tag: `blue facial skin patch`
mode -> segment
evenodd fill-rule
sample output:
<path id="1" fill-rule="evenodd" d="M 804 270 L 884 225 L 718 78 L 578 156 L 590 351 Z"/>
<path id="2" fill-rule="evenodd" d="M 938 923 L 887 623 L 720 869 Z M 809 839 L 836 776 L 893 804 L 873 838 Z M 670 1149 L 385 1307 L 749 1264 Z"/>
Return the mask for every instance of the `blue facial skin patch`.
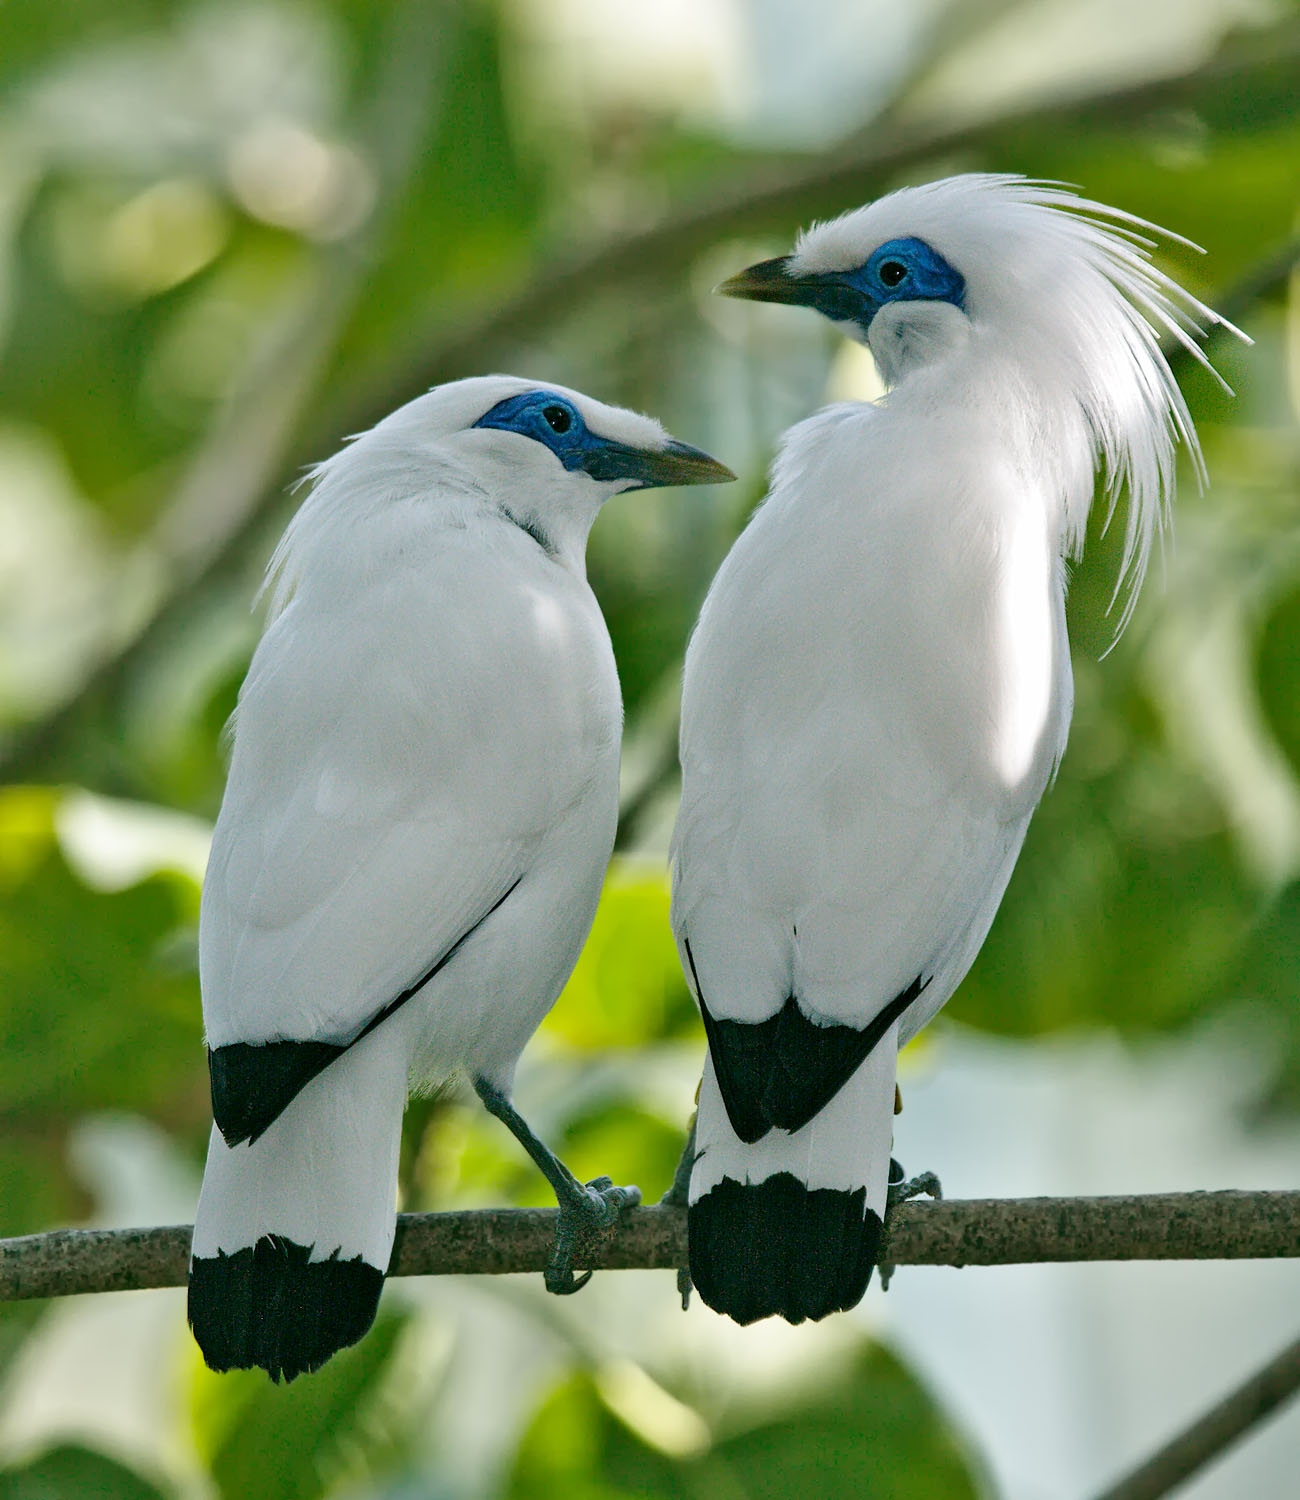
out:
<path id="1" fill-rule="evenodd" d="M 591 472 L 590 463 L 608 442 L 589 431 L 580 414 L 571 402 L 556 393 L 532 390 L 504 399 L 491 408 L 474 426 L 514 432 L 541 443 L 552 451 L 568 471 L 581 469 Z"/>
<path id="2" fill-rule="evenodd" d="M 731 278 L 718 290 L 741 298 L 810 306 L 834 322 L 856 324 L 864 337 L 874 316 L 886 304 L 898 301 L 944 301 L 964 310 L 965 282 L 961 274 L 921 238 L 909 237 L 892 240 L 878 247 L 861 267 L 844 271 L 804 273 L 792 268 L 790 256 L 760 263 Z"/>
<path id="3" fill-rule="evenodd" d="M 736 476 L 700 450 L 670 439 L 658 450 L 641 449 L 592 433 L 574 404 L 559 393 L 533 389 L 505 399 L 493 406 L 474 426 L 512 432 L 541 443 L 553 453 L 567 471 L 582 471 L 598 482 L 630 481 L 628 489 L 724 482 Z"/>
<path id="4" fill-rule="evenodd" d="M 857 323 L 864 335 L 876 313 L 887 303 L 897 301 L 945 301 L 963 309 L 965 296 L 965 279 L 929 245 L 917 238 L 904 238 L 887 242 L 876 250 L 862 267 L 846 272 L 824 273 L 796 278 L 805 289 L 805 303 L 834 321 Z"/>

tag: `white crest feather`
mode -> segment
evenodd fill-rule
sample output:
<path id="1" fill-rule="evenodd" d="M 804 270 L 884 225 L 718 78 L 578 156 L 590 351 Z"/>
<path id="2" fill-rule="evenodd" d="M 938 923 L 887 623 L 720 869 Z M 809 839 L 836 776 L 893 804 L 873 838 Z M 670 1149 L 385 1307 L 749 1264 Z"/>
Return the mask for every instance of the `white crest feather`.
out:
<path id="1" fill-rule="evenodd" d="M 1128 622 L 1148 566 L 1154 540 L 1167 522 L 1175 484 L 1176 444 L 1184 443 L 1198 483 L 1205 477 L 1200 448 L 1187 406 L 1160 343 L 1167 336 L 1214 374 L 1197 341 L 1213 323 L 1246 337 L 1153 264 L 1152 251 L 1160 238 L 1197 249 L 1191 242 L 1120 210 L 1080 197 L 1067 187 L 1007 174 L 968 174 L 896 192 L 830 222 L 812 225 L 799 239 L 791 263 L 802 272 L 841 270 L 862 264 L 865 250 L 898 235 L 925 239 L 967 279 L 966 310 L 985 338 L 998 329 L 1005 353 L 1027 371 L 1026 389 L 1042 393 L 1041 409 L 1026 416 L 1037 423 L 1048 414 L 1049 440 L 1060 446 L 1062 551 L 1073 558 L 1081 549 L 1095 486 L 1077 482 L 1066 422 L 1085 433 L 1093 471 L 1099 469 L 1109 518 L 1123 490 L 1129 493 L 1123 559 L 1115 596 L 1126 594 L 1119 629 Z"/>

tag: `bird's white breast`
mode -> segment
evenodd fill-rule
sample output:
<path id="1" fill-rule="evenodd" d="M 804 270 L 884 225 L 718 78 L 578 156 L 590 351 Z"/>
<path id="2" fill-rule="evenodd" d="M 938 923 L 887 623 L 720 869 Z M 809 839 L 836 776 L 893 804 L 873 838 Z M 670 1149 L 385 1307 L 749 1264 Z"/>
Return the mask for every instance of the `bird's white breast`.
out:
<path id="1" fill-rule="evenodd" d="M 860 1018 L 865 988 L 883 1005 L 922 972 L 956 962 L 974 924 L 986 932 L 1027 824 L 1063 746 L 1071 706 L 1062 581 L 1047 505 L 1031 473 L 1010 456 L 979 406 L 915 410 L 834 407 L 793 430 L 777 469 L 772 494 L 720 570 L 688 656 L 683 717 L 684 799 L 677 837 L 677 921 L 723 931 L 735 900 L 786 930 L 773 947 L 774 985 L 788 984 L 828 1017 Z M 734 953 L 716 966 L 740 974 L 729 1015 L 758 981 Z"/>

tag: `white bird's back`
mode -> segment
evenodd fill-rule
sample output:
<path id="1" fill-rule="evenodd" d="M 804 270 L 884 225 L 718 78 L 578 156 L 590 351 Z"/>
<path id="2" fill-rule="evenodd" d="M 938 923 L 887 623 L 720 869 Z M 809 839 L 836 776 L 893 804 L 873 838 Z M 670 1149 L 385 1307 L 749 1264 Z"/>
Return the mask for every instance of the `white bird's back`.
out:
<path id="1" fill-rule="evenodd" d="M 200 965 L 215 1121 L 194 1234 L 188 1310 L 197 1340 L 214 1369 L 261 1366 L 276 1380 L 312 1370 L 371 1325 L 393 1242 L 401 1118 L 408 1087 L 437 1085 L 459 1068 L 555 1186 L 561 1211 L 548 1287 L 574 1291 L 573 1250 L 584 1228 L 608 1226 L 637 1191 L 576 1181 L 509 1104 L 516 1059 L 564 984 L 590 927 L 616 829 L 621 700 L 609 634 L 584 574 L 586 537 L 602 503 L 622 491 L 732 477 L 708 456 L 671 439 L 656 422 L 559 388 L 502 376 L 446 385 L 400 409 L 313 472 L 314 486 L 273 559 L 271 617 L 240 695 L 230 772 L 203 890 Z"/>

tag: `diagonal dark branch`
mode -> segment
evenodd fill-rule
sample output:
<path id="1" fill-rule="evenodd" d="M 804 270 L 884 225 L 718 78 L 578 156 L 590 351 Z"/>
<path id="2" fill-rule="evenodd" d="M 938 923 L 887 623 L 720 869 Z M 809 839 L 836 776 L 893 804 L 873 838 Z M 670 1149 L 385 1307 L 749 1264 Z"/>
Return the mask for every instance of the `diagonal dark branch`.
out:
<path id="1" fill-rule="evenodd" d="M 347 411 L 345 430 L 359 430 L 427 387 L 481 368 L 484 353 L 531 336 L 594 295 L 618 283 L 650 276 L 661 282 L 675 276 L 718 239 L 781 226 L 787 233 L 808 217 L 838 211 L 875 194 L 896 175 L 933 159 L 994 153 L 1041 130 L 1112 128 L 1185 106 L 1192 107 L 1204 89 L 1264 71 L 1284 76 L 1300 62 L 1300 25 L 1294 23 L 1244 45 L 1233 45 L 1192 73 L 1088 95 L 1026 106 L 988 120 L 920 126 L 903 122 L 881 122 L 806 168 L 765 173 L 730 189 L 713 191 L 707 198 L 645 230 L 544 268 L 530 283 L 500 305 L 456 328 L 433 330 L 409 362 Z"/>
<path id="2" fill-rule="evenodd" d="M 1161 1500 L 1209 1463 L 1219 1457 L 1251 1429 L 1271 1415 L 1300 1391 L 1300 1340 L 1297 1340 L 1123 1479 L 1100 1494 L 1096 1500 Z"/>
<path id="3" fill-rule="evenodd" d="M 896 174 L 930 160 L 1012 151 L 1042 128 L 1100 129 L 1195 105 L 1207 90 L 1293 73 L 1300 54 L 1300 24 L 1287 24 L 1224 51 L 1188 74 L 1026 107 L 983 121 L 914 126 L 895 119 L 880 122 L 807 168 L 769 172 L 729 189 L 714 189 L 707 198 L 645 230 L 545 266 L 513 296 L 458 323 L 431 328 L 383 381 L 311 421 L 286 418 L 269 437 L 256 465 L 243 468 L 247 489 L 240 503 L 223 507 L 225 532 L 206 535 L 190 566 L 179 569 L 156 613 L 136 637 L 102 662 L 71 700 L 0 748 L 0 780 L 39 775 L 44 758 L 76 724 L 86 706 L 112 698 L 137 664 L 185 617 L 194 594 L 213 581 L 242 572 L 248 558 L 265 551 L 286 487 L 306 462 L 334 449 L 342 435 L 364 429 L 396 405 L 441 381 L 485 369 L 500 351 L 530 337 L 608 287 L 646 277 L 662 282 L 679 274 L 700 252 L 721 238 L 779 225 L 785 230 L 810 215 L 831 212 L 876 193 Z M 1276 283 L 1266 274 L 1262 290 Z"/>
<path id="4" fill-rule="evenodd" d="M 890 1213 L 880 1259 L 894 1265 L 974 1266 L 1053 1262 L 1186 1259 L 1300 1258 L 1300 1192 L 1223 1192 L 1120 1197 L 908 1202 Z M 192 1228 L 186 1225 L 139 1229 L 59 1231 L 0 1241 L 0 1301 L 184 1284 Z M 543 1271 L 551 1253 L 557 1214 L 553 1208 L 400 1215 L 390 1275 L 495 1274 Z M 685 1211 L 659 1205 L 629 1211 L 613 1235 L 599 1264 L 606 1269 L 676 1269 L 687 1259 Z"/>

